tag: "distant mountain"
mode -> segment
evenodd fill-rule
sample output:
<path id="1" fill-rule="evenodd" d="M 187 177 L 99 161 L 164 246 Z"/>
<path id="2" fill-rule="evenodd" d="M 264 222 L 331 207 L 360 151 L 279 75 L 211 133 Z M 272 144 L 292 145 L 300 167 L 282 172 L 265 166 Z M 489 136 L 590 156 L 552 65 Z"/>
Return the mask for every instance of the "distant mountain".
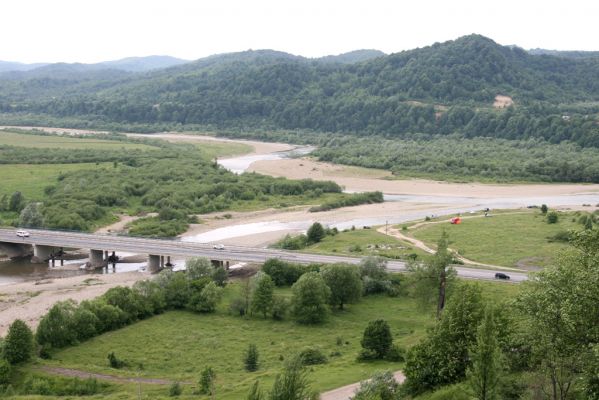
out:
<path id="1" fill-rule="evenodd" d="M 109 61 L 96 64 L 97 65 L 105 66 L 112 69 L 117 69 L 132 72 L 141 72 L 159 69 L 166 68 L 187 63 L 190 61 L 169 56 L 162 56 L 152 55 L 154 56 L 124 58 L 119 60 Z"/>
<path id="2" fill-rule="evenodd" d="M 315 59 L 318 61 L 336 63 L 351 64 L 370 60 L 374 58 L 381 57 L 386 55 L 385 53 L 379 50 L 371 49 L 362 49 L 336 55 L 331 55 L 322 57 Z"/>
<path id="3" fill-rule="evenodd" d="M 566 58 L 576 59 L 595 58 L 599 58 L 599 51 L 570 51 L 550 50 L 537 48 L 535 49 L 531 49 L 527 51 L 533 55 L 547 55 Z"/>
<path id="4" fill-rule="evenodd" d="M 102 69 L 89 71 L 80 65 L 55 65 L 24 73 L 35 77 L 36 71 L 54 71 L 43 78 L 0 79 L 0 113 L 48 115 L 122 124 L 189 124 L 240 129 L 285 129 L 351 133 L 362 135 L 381 134 L 393 137 L 412 134 L 461 134 L 468 137 L 488 136 L 512 139 L 541 137 L 554 142 L 570 140 L 584 146 L 599 146 L 599 59 L 591 57 L 577 58 L 532 54 L 518 47 L 502 46 L 481 35 L 469 35 L 454 40 L 388 55 L 369 50 L 321 59 L 311 59 L 273 50 L 256 50 L 216 55 L 187 63 L 141 73 Z M 498 94 L 513 105 L 501 110 L 493 108 Z"/>
<path id="5" fill-rule="evenodd" d="M 43 63 L 27 64 L 24 63 L 4 61 L 0 61 L 0 73 L 10 71 L 25 71 L 37 68 L 48 64 Z"/>

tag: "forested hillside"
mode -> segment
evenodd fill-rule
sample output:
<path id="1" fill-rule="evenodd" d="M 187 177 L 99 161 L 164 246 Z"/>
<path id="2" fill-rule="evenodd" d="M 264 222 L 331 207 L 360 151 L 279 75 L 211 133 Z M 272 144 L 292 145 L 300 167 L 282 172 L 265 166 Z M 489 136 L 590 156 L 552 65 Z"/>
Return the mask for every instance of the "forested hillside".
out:
<path id="1" fill-rule="evenodd" d="M 61 73 L 41 78 L 0 79 L 0 110 L 2 120 L 13 120 L 34 115 L 83 119 L 97 123 L 197 125 L 231 128 L 301 129 L 315 131 L 398 137 L 413 133 L 442 134 L 456 133 L 468 137 L 493 137 L 509 139 L 542 138 L 555 144 L 568 139 L 584 147 L 599 147 L 599 60 L 592 58 L 572 58 L 544 55 L 534 55 L 516 47 L 501 46 L 489 39 L 478 35 L 470 35 L 448 42 L 353 63 L 333 62 L 329 59 L 308 59 L 270 50 L 250 51 L 215 56 L 178 66 L 142 74 L 130 74 L 121 71 L 110 73 L 106 70 L 80 75 L 75 72 L 66 77 Z M 492 107 L 497 94 L 513 99 L 513 105 L 502 109 Z"/>

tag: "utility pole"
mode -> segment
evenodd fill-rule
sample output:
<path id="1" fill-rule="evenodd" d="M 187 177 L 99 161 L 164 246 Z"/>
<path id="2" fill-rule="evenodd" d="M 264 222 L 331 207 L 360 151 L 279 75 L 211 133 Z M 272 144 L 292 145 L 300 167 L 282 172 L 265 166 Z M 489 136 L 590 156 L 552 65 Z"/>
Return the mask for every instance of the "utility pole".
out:
<path id="1" fill-rule="evenodd" d="M 387 236 L 388 232 L 388 220 L 386 220 L 385 233 Z"/>

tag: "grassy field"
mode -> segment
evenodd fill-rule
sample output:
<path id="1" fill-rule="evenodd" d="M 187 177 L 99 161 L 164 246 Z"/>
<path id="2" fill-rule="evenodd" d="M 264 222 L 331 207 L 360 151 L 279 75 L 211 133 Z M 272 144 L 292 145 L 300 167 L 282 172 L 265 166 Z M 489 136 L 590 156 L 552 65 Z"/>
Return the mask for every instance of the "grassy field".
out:
<path id="1" fill-rule="evenodd" d="M 373 229 L 357 229 L 341 232 L 334 236 L 327 236 L 320 242 L 307 247 L 306 251 L 313 253 L 330 254 L 340 254 L 358 256 L 382 256 L 390 258 L 406 259 L 409 255 L 416 254 L 418 259 L 422 259 L 427 257 L 427 253 L 419 249 L 412 246 L 411 244 L 393 237 L 382 234 Z"/>
<path id="2" fill-rule="evenodd" d="M 368 321 L 382 317 L 389 322 L 396 342 L 406 348 L 416 344 L 433 322 L 433 315 L 416 309 L 413 300 L 406 297 L 393 298 L 385 296 L 366 297 L 360 304 L 350 305 L 344 312 L 335 312 L 326 323 L 318 326 L 302 326 L 290 321 L 275 321 L 258 318 L 245 319 L 227 314 L 228 303 L 238 290 L 238 285 L 232 284 L 226 287 L 224 300 L 215 314 L 203 315 L 182 311 L 172 311 L 98 337 L 78 345 L 54 353 L 51 360 L 38 361 L 42 364 L 121 376 L 163 378 L 196 383 L 203 368 L 210 365 L 217 373 L 217 399 L 231 400 L 244 398 L 251 384 L 258 378 L 263 389 L 269 388 L 276 374 L 281 368 L 285 358 L 308 346 L 318 347 L 330 358 L 327 364 L 311 367 L 309 374 L 313 389 L 321 391 L 358 381 L 371 375 L 374 371 L 387 369 L 394 370 L 401 369 L 402 363 L 383 362 L 359 363 L 355 361 L 363 331 Z M 516 285 L 486 282 L 481 284 L 489 299 L 505 299 L 513 297 L 520 288 Z M 242 355 L 250 343 L 256 344 L 260 354 L 260 371 L 252 373 L 243 370 Z M 143 370 L 131 369 L 116 370 L 108 367 L 107 354 L 112 351 L 132 364 L 143 363 Z M 137 384 L 117 386 L 116 392 L 105 398 L 126 398 L 136 393 Z M 166 397 L 168 387 L 144 384 L 142 390 L 145 395 Z M 192 385 L 184 385 L 183 398 L 191 398 Z M 280 293 L 288 295 L 290 289 L 282 289 Z M 342 343 L 337 345 L 339 337 Z"/>
<path id="3" fill-rule="evenodd" d="M 124 148 L 127 149 L 141 149 L 143 150 L 156 149 L 156 147 L 134 143 L 129 143 L 113 140 L 89 139 L 83 139 L 54 135 L 41 135 L 23 134 L 7 131 L 0 131 L 0 145 L 6 145 L 22 147 L 41 148 L 85 149 L 111 150 Z"/>
<path id="4" fill-rule="evenodd" d="M 444 230 L 449 234 L 450 247 L 466 258 L 479 262 L 511 267 L 544 266 L 552 262 L 558 252 L 569 245 L 562 242 L 551 242 L 547 239 L 559 232 L 574 229 L 582 229 L 581 225 L 575 222 L 579 217 L 574 213 L 559 213 L 559 221 L 555 224 L 548 224 L 545 217 L 538 211 L 517 213 L 500 213 L 487 218 L 482 217 L 464 218 L 462 223 L 458 225 L 453 225 L 448 222 L 444 222 L 426 224 L 414 229 L 409 229 L 406 233 L 424 242 L 431 247 L 435 247 L 436 243 Z"/>
<path id="5" fill-rule="evenodd" d="M 16 191 L 21 191 L 26 199 L 42 199 L 44 195 L 44 188 L 55 182 L 60 174 L 81 169 L 101 169 L 109 163 L 94 164 L 96 163 L 82 163 L 80 164 L 9 164 L 0 165 L 0 175 L 2 178 L 2 183 L 0 186 L 0 197 L 4 194 L 11 194 Z"/>

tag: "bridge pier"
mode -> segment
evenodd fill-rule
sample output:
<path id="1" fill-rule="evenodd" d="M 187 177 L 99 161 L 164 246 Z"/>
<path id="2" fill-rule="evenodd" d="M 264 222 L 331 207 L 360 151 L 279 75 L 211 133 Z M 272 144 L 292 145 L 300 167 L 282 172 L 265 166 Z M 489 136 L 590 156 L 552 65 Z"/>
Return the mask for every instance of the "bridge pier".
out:
<path id="1" fill-rule="evenodd" d="M 89 262 L 92 268 L 99 268 L 104 266 L 104 259 L 103 255 L 104 255 L 102 250 L 90 249 L 90 251 Z"/>
<path id="2" fill-rule="evenodd" d="M 159 255 L 154 255 L 150 254 L 149 256 L 148 263 L 148 271 L 152 273 L 156 273 L 160 271 L 161 267 L 161 260 L 163 257 Z"/>
<path id="3" fill-rule="evenodd" d="M 52 257 L 54 249 L 52 246 L 38 245 L 37 244 L 33 246 L 33 256 L 31 260 L 32 263 L 43 263 L 48 261 Z"/>

